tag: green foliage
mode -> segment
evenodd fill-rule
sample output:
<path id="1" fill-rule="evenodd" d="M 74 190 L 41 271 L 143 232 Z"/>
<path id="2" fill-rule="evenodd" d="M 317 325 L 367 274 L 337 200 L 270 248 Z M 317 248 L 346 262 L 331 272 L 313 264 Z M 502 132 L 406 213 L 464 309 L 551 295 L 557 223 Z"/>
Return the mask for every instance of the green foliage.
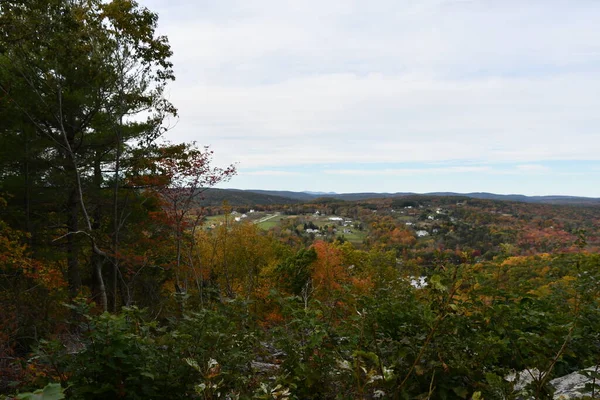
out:
<path id="1" fill-rule="evenodd" d="M 118 285 L 115 267 L 110 278 L 105 267 L 108 256 L 119 253 L 120 232 L 136 205 L 143 200 L 134 195 L 124 179 L 133 168 L 136 158 L 149 149 L 164 131 L 163 121 L 177 111 L 163 96 L 166 83 L 174 79 L 170 57 L 172 53 L 165 37 L 156 35 L 157 15 L 133 1 L 125 0 L 104 1 L 96 0 L 7 0 L 2 2 L 0 13 L 0 108 L 12 114 L 9 118 L 0 118 L 0 144 L 8 157 L 0 157 L 0 187 L 11 194 L 9 221 L 33 236 L 40 258 L 52 262 L 66 262 L 66 273 L 72 298 L 76 296 L 84 283 L 98 294 L 103 307 L 107 308 L 106 281 L 111 280 L 114 288 Z M 114 312 L 119 299 L 112 298 Z"/>
<path id="2" fill-rule="evenodd" d="M 236 307 L 232 307 L 228 310 L 214 311 L 204 310 L 186 315 L 177 326 L 177 342 L 173 343 L 174 349 L 185 355 L 188 365 L 198 365 L 193 368 L 200 373 L 198 385 L 205 385 L 205 391 L 221 392 L 221 395 L 238 391 L 247 386 L 251 386 L 252 375 L 250 367 L 254 352 L 258 345 L 258 332 L 251 331 L 248 327 L 248 320 L 243 317 L 243 311 Z"/>
<path id="3" fill-rule="evenodd" d="M 91 315 L 85 305 L 71 307 L 81 315 L 79 351 L 69 352 L 58 342 L 44 342 L 33 361 L 47 366 L 51 376 L 59 377 L 70 398 L 156 398 L 168 393 L 170 398 L 269 398 L 294 399 L 379 398 L 472 398 L 500 399 L 528 395 L 544 399 L 551 395 L 550 379 L 597 364 L 600 324 L 598 256 L 580 253 L 558 256 L 508 258 L 501 263 L 467 264 L 437 269 L 426 288 L 415 289 L 408 279 L 384 279 L 373 292 L 352 294 L 347 287 L 332 310 L 323 302 L 272 292 L 269 299 L 281 314 L 281 322 L 266 328 L 259 327 L 252 301 L 237 299 L 183 314 L 180 318 L 157 323 L 135 308 L 124 309 L 120 314 Z M 515 392 L 515 381 L 504 379 L 514 371 L 522 371 L 520 376 L 533 378 Z"/>
<path id="4" fill-rule="evenodd" d="M 204 310 L 186 315 L 181 319 L 160 328 L 156 322 L 149 322 L 144 317 L 144 313 L 136 308 L 125 308 L 117 315 L 106 313 L 96 316 L 90 315 L 86 308 L 80 305 L 71 307 L 81 313 L 82 320 L 81 327 L 80 350 L 71 354 L 58 342 L 43 342 L 33 360 L 49 367 L 69 384 L 69 399 L 96 399 L 115 398 L 142 399 L 162 397 L 163 393 L 169 393 L 169 398 L 187 398 L 201 387 L 204 398 L 211 398 L 219 393 L 232 393 L 248 385 L 252 377 L 250 363 L 257 343 L 256 334 L 243 328 L 244 320 L 232 314 L 235 310 L 231 309 L 226 313 Z"/>
<path id="5" fill-rule="evenodd" d="M 23 400 L 59 400 L 65 398 L 63 390 L 59 384 L 54 384 L 50 383 L 43 388 L 37 390 L 32 393 L 22 393 L 16 396 L 16 399 Z"/>
<path id="6" fill-rule="evenodd" d="M 300 300 L 293 298 L 280 300 L 285 303 L 283 315 L 289 319 L 286 325 L 274 331 L 275 345 L 283 351 L 286 355 L 282 365 L 284 379 L 279 379 L 283 385 L 292 389 L 292 393 L 299 398 L 311 399 L 328 398 L 335 392 L 329 380 L 329 375 L 336 364 L 336 345 L 339 339 L 334 329 L 322 319 L 322 311 L 317 308 L 304 309 L 300 306 Z"/>
<path id="7" fill-rule="evenodd" d="M 142 399 L 156 396 L 165 389 L 169 388 L 168 376 L 159 376 L 155 375 L 165 356 L 160 350 L 152 331 L 156 329 L 156 323 L 143 323 L 141 312 L 135 308 L 130 308 L 117 315 L 105 313 L 98 316 L 83 314 L 81 327 L 82 331 L 80 350 L 74 353 L 68 353 L 63 347 L 62 352 L 56 352 L 60 345 L 55 342 L 43 343 L 38 353 L 40 360 L 54 366 L 63 377 L 67 377 L 70 384 L 69 397 L 77 399 L 134 398 Z"/>
<path id="8" fill-rule="evenodd" d="M 282 286 L 291 293 L 299 296 L 309 283 L 311 275 L 310 267 L 318 257 L 313 247 L 309 249 L 300 249 L 297 254 L 289 257 L 277 267 L 276 272 L 282 282 Z"/>

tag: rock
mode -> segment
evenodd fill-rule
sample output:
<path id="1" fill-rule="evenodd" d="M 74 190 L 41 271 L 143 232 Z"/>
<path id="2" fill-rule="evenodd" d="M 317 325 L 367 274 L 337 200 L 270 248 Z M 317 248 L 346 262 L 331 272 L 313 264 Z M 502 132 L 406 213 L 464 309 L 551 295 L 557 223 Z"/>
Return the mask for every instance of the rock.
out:
<path id="1" fill-rule="evenodd" d="M 558 399 L 562 400 L 567 399 L 578 399 L 587 396 L 591 396 L 591 390 L 586 390 L 585 385 L 593 383 L 593 378 L 585 375 L 581 373 L 582 371 L 578 371 L 558 378 L 553 379 L 550 383 L 556 390 L 554 394 L 554 399 Z M 583 371 L 588 371 L 593 374 L 596 373 L 600 373 L 600 364 L 599 366 L 587 368 Z M 600 379 L 596 378 L 595 384 L 598 386 L 595 392 L 597 395 L 600 391 Z"/>
<path id="2" fill-rule="evenodd" d="M 586 384 L 593 384 L 597 385 L 595 393 L 596 395 L 600 394 L 600 376 L 598 376 L 594 383 L 593 374 L 600 374 L 600 365 L 588 368 L 582 371 L 577 371 L 567 375 L 553 379 L 549 383 L 555 390 L 553 399 L 557 400 L 580 399 L 591 396 L 593 391 L 586 389 Z M 525 399 L 533 398 L 524 393 L 526 387 L 536 379 L 542 379 L 540 371 L 536 369 L 528 371 L 522 371 L 518 374 L 514 373 L 508 375 L 504 379 L 510 382 L 515 382 L 514 387 L 515 392 L 519 394 L 516 398 Z"/>
<path id="3" fill-rule="evenodd" d="M 284 358 L 286 355 L 286 353 L 278 349 L 271 344 L 267 342 L 260 342 L 260 343 L 267 352 L 269 356 L 276 359 L 279 358 Z"/>
<path id="4" fill-rule="evenodd" d="M 252 369 L 258 373 L 268 373 L 279 369 L 280 365 L 269 363 L 255 361 L 251 361 L 251 365 Z"/>
<path id="5" fill-rule="evenodd" d="M 534 381 L 534 378 L 539 379 L 541 378 L 539 369 L 534 368 L 530 370 L 524 370 L 517 374 L 516 373 L 512 373 L 505 377 L 505 380 L 509 382 L 514 382 L 514 386 L 513 388 L 515 392 L 519 392 L 523 390 L 528 385 Z"/>
<path id="6" fill-rule="evenodd" d="M 262 354 L 258 356 L 255 360 L 251 361 L 251 367 L 254 372 L 261 374 L 270 374 L 276 371 L 280 368 L 279 361 L 280 358 L 284 358 L 286 356 L 285 352 L 278 349 L 270 343 L 266 342 L 260 342 L 263 349 Z"/>

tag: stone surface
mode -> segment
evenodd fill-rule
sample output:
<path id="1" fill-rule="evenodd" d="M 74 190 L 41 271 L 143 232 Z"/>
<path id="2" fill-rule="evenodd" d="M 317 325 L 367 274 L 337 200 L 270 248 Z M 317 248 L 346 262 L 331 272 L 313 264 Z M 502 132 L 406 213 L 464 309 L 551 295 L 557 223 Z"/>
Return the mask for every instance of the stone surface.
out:
<path id="1" fill-rule="evenodd" d="M 582 398 L 586 396 L 591 396 L 591 390 L 586 390 L 584 386 L 588 383 L 593 384 L 593 378 L 585 376 L 579 371 L 554 379 L 550 383 L 556 390 L 554 395 L 554 399 L 559 399 L 561 400 Z M 584 371 L 588 371 L 592 373 L 596 372 L 600 372 L 600 366 L 586 368 Z M 600 379 L 596 379 L 595 384 L 600 386 Z M 598 388 L 596 388 L 595 395 L 596 396 L 600 395 Z"/>
<path id="2" fill-rule="evenodd" d="M 252 369 L 258 373 L 267 373 L 272 371 L 280 369 L 280 365 L 269 363 L 255 361 L 251 361 L 251 365 Z"/>
<path id="3" fill-rule="evenodd" d="M 600 378 L 597 378 L 595 382 L 592 377 L 589 377 L 582 373 L 584 371 L 591 373 L 600 373 L 600 365 L 588 368 L 582 371 L 578 371 L 561 377 L 556 378 L 550 381 L 550 384 L 555 390 L 553 398 L 557 400 L 580 399 L 592 396 L 591 390 L 586 390 L 585 385 L 595 383 L 597 386 L 594 396 L 600 398 Z M 522 371 L 518 374 L 513 373 L 504 378 L 510 382 L 515 382 L 514 389 L 517 393 L 522 392 L 534 379 L 541 379 L 541 373 L 536 368 L 529 371 Z M 517 397 L 521 399 L 530 398 L 526 395 L 523 397 Z"/>

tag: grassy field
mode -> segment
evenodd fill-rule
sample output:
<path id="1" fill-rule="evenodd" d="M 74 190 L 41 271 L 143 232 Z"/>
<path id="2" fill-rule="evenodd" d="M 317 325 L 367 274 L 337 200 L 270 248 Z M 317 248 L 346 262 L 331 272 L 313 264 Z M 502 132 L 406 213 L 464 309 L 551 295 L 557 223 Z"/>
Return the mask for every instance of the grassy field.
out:
<path id="1" fill-rule="evenodd" d="M 205 222 L 206 224 L 210 224 L 219 222 L 224 221 L 225 217 L 224 215 L 216 215 L 214 216 L 210 216 L 206 217 L 206 221 Z"/>
<path id="2" fill-rule="evenodd" d="M 337 235 L 342 236 L 348 241 L 354 244 L 361 244 L 367 235 L 367 231 L 359 231 L 351 226 L 346 227 L 338 225 L 339 221 L 332 221 L 328 218 L 332 216 L 311 216 L 281 215 L 278 213 L 250 213 L 247 218 L 243 221 L 256 223 L 258 227 L 264 230 L 268 230 L 280 225 L 283 221 L 290 218 L 301 217 L 311 222 L 320 228 L 326 226 L 333 226 L 338 230 Z M 206 218 L 205 226 L 209 226 L 213 224 L 218 224 L 226 219 L 224 215 L 211 216 Z M 230 218 L 231 223 L 235 223 L 234 218 L 240 215 L 232 215 Z M 343 233 L 344 229 L 350 229 L 353 233 Z"/>
<path id="3" fill-rule="evenodd" d="M 274 219 L 276 218 L 261 222 L 256 225 L 261 229 L 268 230 L 278 225 L 279 225 L 280 221 L 279 219 Z"/>
<path id="4" fill-rule="evenodd" d="M 361 231 L 353 230 L 352 233 L 340 233 L 345 239 L 352 243 L 357 244 L 361 244 L 367 235 L 365 231 Z"/>

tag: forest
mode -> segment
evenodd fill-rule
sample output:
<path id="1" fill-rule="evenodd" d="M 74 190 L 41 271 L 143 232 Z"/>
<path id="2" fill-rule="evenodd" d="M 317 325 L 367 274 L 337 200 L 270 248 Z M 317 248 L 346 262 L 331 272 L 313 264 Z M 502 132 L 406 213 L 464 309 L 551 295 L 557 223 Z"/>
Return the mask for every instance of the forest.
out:
<path id="1" fill-rule="evenodd" d="M 203 204 L 204 195 L 236 174 L 236 165 L 214 166 L 212 149 L 193 143 L 170 143 L 162 139 L 177 118 L 177 108 L 164 97 L 167 85 L 175 79 L 168 39 L 157 34 L 158 15 L 132 0 L 3 0 L 0 4 L 0 399 L 499 399 L 554 399 L 559 393 L 552 380 L 583 369 L 589 379 L 580 397 L 597 398 L 600 384 L 600 205 L 533 204 L 449 196 L 405 196 L 349 201 L 328 198 L 278 204 L 230 205 L 223 191 L 221 204 Z"/>

